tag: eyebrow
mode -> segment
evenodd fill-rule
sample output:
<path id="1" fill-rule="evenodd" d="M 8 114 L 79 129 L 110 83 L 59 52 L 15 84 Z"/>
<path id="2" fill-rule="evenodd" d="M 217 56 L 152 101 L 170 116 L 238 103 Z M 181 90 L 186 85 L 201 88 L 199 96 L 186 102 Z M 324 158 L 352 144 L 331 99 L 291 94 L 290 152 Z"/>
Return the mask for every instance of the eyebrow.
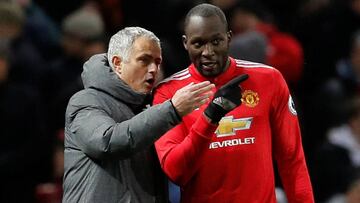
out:
<path id="1" fill-rule="evenodd" d="M 216 38 L 223 37 L 222 34 L 223 33 L 217 33 L 211 36 L 209 36 L 209 40 L 210 39 Z M 196 36 L 192 38 L 191 41 L 194 41 L 203 40 L 205 39 L 201 36 Z"/>
<path id="2" fill-rule="evenodd" d="M 162 58 L 160 57 L 154 57 L 153 55 L 146 53 L 144 53 L 140 55 L 135 58 L 141 58 L 152 59 L 152 58 L 156 60 L 162 60 Z"/>

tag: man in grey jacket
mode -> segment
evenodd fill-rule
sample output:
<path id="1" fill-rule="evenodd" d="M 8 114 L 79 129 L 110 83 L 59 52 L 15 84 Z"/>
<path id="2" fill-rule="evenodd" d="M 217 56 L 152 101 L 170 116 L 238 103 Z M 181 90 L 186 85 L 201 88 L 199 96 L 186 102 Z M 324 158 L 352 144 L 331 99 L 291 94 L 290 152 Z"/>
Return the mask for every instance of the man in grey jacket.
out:
<path id="1" fill-rule="evenodd" d="M 110 203 L 167 202 L 164 182 L 159 175 L 161 171 L 157 166 L 157 159 L 154 153 L 152 144 L 162 135 L 180 122 L 181 118 L 206 102 L 212 94 L 211 90 L 214 86 L 208 82 L 195 84 L 191 83 L 178 91 L 171 99 L 162 104 L 150 107 L 144 110 L 148 95 L 153 87 L 162 59 L 159 39 L 151 32 L 139 27 L 128 27 L 118 32 L 110 39 L 108 53 L 93 56 L 85 63 L 82 78 L 85 89 L 74 94 L 68 104 L 66 112 L 65 135 L 64 186 L 63 202 L 70 203 L 74 202 L 91 203 L 99 202 Z"/>

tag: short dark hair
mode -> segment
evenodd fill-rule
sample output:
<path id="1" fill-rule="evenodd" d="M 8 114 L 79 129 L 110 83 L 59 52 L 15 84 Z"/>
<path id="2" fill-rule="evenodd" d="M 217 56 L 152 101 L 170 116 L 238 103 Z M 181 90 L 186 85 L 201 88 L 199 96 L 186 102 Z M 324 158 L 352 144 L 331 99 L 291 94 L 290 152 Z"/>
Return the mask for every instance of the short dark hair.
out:
<path id="1" fill-rule="evenodd" d="M 218 7 L 210 4 L 204 3 L 202 4 L 200 4 L 192 8 L 187 14 L 185 18 L 184 25 L 184 31 L 188 25 L 189 21 L 192 16 L 198 16 L 205 17 L 218 16 L 225 26 L 226 30 L 228 30 L 228 23 L 225 15 L 223 11 Z"/>

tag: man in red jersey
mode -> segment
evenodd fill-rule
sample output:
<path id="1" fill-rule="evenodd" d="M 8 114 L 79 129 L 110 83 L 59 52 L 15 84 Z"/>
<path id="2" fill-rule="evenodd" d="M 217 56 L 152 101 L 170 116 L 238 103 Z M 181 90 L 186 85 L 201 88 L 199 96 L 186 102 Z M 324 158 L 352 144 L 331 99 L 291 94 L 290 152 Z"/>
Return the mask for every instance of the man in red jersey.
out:
<path id="1" fill-rule="evenodd" d="M 272 67 L 257 63 L 235 59 L 228 56 L 229 43 L 232 35 L 228 28 L 224 13 L 218 7 L 208 4 L 201 4 L 191 9 L 188 13 L 185 20 L 185 34 L 183 38 L 183 43 L 193 64 L 165 80 L 155 89 L 154 103 L 157 104 L 169 99 L 178 89 L 190 83 L 196 83 L 207 80 L 212 82 L 216 86 L 213 90 L 215 94 L 214 98 L 183 118 L 181 123 L 161 137 L 156 143 L 157 152 L 163 169 L 169 178 L 181 187 L 181 202 L 188 203 L 194 202 L 199 203 L 223 202 L 230 203 L 276 203 L 273 162 L 276 161 L 287 197 L 289 203 L 303 203 L 314 202 L 312 188 L 302 147 L 300 130 L 296 111 L 286 83 L 279 71 Z M 241 83 L 241 87 L 230 95 L 241 94 L 237 105 L 231 105 L 233 109 L 223 106 L 236 100 L 217 97 L 217 93 L 227 85 L 229 81 L 238 76 L 246 74 L 249 78 Z M 224 112 L 217 111 L 213 114 L 216 105 L 221 106 Z"/>

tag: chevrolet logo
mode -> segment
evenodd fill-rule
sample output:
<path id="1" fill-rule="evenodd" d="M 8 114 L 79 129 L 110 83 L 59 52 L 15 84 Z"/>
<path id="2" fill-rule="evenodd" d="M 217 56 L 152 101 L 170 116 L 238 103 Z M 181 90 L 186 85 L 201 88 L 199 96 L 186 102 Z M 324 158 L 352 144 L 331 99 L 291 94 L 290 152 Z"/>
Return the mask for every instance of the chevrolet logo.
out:
<path id="1" fill-rule="evenodd" d="M 222 137 L 235 135 L 237 130 L 242 130 L 249 129 L 252 122 L 253 117 L 247 118 L 233 119 L 233 116 L 226 116 L 228 117 L 223 117 L 219 123 L 219 125 L 216 131 L 215 132 L 217 135 L 217 137 Z"/>

